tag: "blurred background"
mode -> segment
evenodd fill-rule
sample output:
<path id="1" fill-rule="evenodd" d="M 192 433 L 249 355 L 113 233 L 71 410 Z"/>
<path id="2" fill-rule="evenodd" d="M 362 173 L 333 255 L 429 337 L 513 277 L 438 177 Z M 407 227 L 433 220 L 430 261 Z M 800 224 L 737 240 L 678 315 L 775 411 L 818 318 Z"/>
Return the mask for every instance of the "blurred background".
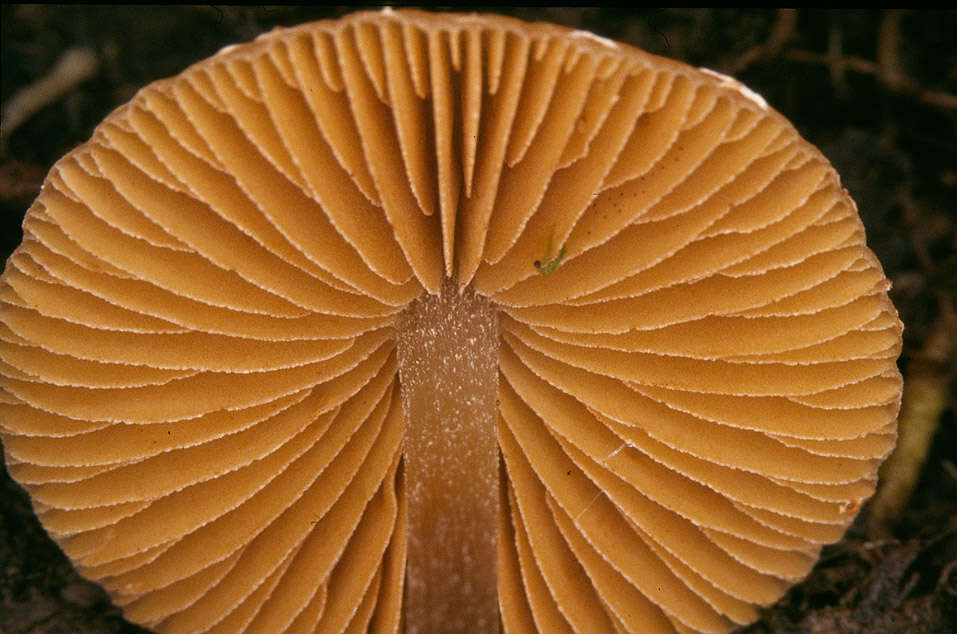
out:
<path id="1" fill-rule="evenodd" d="M 957 43 L 957 11 L 795 10 L 540 8 L 482 8 L 530 21 L 548 21 L 593 32 L 658 54 L 733 75 L 759 93 L 832 161 L 859 207 L 873 248 L 893 283 L 891 294 L 906 328 L 900 365 L 906 385 L 901 421 L 901 448 L 882 472 L 881 489 L 841 543 L 827 547 L 816 570 L 744 632 L 935 633 L 957 631 L 957 424 L 954 406 L 957 378 Z M 0 252 L 4 260 L 21 240 L 20 223 L 51 165 L 62 155 L 88 138 L 96 124 L 148 82 L 175 74 L 226 45 L 246 41 L 271 28 L 344 15 L 355 7 L 187 7 L 2 5 L 0 165 Z M 3 634 L 142 632 L 124 621 L 101 589 L 81 579 L 39 526 L 23 491 L 0 468 L 0 630 Z"/>

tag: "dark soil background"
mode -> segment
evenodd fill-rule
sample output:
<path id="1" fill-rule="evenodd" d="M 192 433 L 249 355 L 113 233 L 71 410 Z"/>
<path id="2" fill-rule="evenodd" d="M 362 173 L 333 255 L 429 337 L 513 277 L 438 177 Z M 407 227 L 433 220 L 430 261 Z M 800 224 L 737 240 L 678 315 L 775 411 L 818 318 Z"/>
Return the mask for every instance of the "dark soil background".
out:
<path id="1" fill-rule="evenodd" d="M 919 477 L 910 501 L 867 521 L 870 505 L 841 543 L 828 547 L 815 571 L 745 632 L 751 633 L 957 633 L 957 423 L 954 406 L 957 331 L 957 11 L 628 10 L 592 8 L 494 8 L 526 20 L 554 22 L 588 30 L 660 54 L 736 76 L 759 93 L 829 157 L 861 209 L 870 242 L 894 284 L 892 296 L 906 326 L 900 366 L 908 384 L 925 386 L 906 424 L 927 427 L 933 441 L 922 467 L 920 455 L 914 464 Z M 346 14 L 351 9 L 320 7 L 135 7 L 8 5 L 2 6 L 2 101 L 5 108 L 17 91 L 47 74 L 65 51 L 76 46 L 92 49 L 99 64 L 93 76 L 42 108 L 4 137 L 0 158 L 0 251 L 4 259 L 20 241 L 20 221 L 55 159 L 88 138 L 95 124 L 149 81 L 174 74 L 230 43 L 246 41 L 273 27 Z M 0 634 L 143 632 L 124 622 L 103 591 L 79 577 L 36 521 L 25 493 L 0 468 Z"/>

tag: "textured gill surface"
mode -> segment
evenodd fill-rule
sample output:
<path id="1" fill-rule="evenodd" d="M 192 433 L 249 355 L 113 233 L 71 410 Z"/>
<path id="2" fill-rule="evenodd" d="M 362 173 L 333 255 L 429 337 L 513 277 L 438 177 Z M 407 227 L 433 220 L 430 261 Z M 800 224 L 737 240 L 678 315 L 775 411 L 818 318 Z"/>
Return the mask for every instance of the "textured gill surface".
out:
<path id="1" fill-rule="evenodd" d="M 822 545 L 837 540 L 875 486 L 877 464 L 893 447 L 901 381 L 895 366 L 902 329 L 854 208 L 828 163 L 779 116 L 730 80 L 563 29 L 476 17 L 383 12 L 281 31 L 226 51 L 142 92 L 54 168 L 24 223 L 24 242 L 7 263 L 0 287 L 0 425 L 10 473 L 29 490 L 41 520 L 83 574 L 104 584 L 129 619 L 161 631 L 397 631 L 403 614 L 421 613 L 424 566 L 465 564 L 424 561 L 420 494 L 431 494 L 401 451 L 403 436 L 440 450 L 458 444 L 445 430 L 430 439 L 404 382 L 415 374 L 449 406 L 461 407 L 455 370 L 412 372 L 418 345 L 446 361 L 471 356 L 464 347 L 430 341 L 429 326 L 403 326 L 398 364 L 396 316 L 429 313 L 436 327 L 473 332 L 480 343 L 475 383 L 498 391 L 497 443 L 504 463 L 500 476 L 488 420 L 476 417 L 485 463 L 473 476 L 485 494 L 467 514 L 476 545 L 488 546 L 483 579 L 497 576 L 497 607 L 482 587 L 486 623 L 513 631 L 726 631 L 747 622 L 810 570 Z M 448 456 L 432 452 L 432 482 L 456 487 L 433 471 Z M 459 307 L 483 305 L 479 322 L 470 324 Z M 455 482 L 469 479 L 469 467 L 457 457 Z M 495 575 L 488 537 L 497 530 Z M 443 289 L 443 276 L 465 291 Z"/>
<path id="2" fill-rule="evenodd" d="M 496 585 L 496 541 L 498 508 L 497 377 L 498 327 L 495 312 L 487 300 L 469 289 L 461 294 L 454 283 L 447 282 L 440 295 L 420 298 L 397 320 L 399 373 L 403 405 L 407 416 L 403 444 L 404 469 L 409 483 L 405 622 L 407 632 L 495 632 L 498 628 Z"/>

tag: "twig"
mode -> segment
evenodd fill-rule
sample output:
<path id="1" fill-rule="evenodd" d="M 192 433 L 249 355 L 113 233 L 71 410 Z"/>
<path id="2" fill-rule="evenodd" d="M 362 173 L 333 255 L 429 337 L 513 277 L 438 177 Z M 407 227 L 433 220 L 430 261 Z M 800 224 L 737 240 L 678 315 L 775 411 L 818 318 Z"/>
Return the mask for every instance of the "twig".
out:
<path id="1" fill-rule="evenodd" d="M 955 466 L 953 462 L 945 459 L 941 463 L 944 470 L 953 480 L 955 485 L 957 483 L 957 466 Z"/>
<path id="2" fill-rule="evenodd" d="M 46 75 L 18 91 L 4 104 L 0 118 L 0 139 L 7 139 L 14 130 L 40 110 L 70 91 L 74 87 L 95 75 L 99 62 L 95 52 L 88 48 L 71 48 L 66 51 Z"/>
<path id="3" fill-rule="evenodd" d="M 895 200 L 902 210 L 908 237 L 925 277 L 932 278 L 936 275 L 937 265 L 927 244 L 926 235 L 926 222 L 922 221 L 922 216 L 920 208 L 916 201 L 912 197 L 908 186 L 901 186 L 896 193 Z"/>
<path id="4" fill-rule="evenodd" d="M 899 90 L 901 85 L 905 82 L 906 73 L 904 71 L 900 56 L 900 23 L 903 12 L 899 10 L 888 10 L 884 15 L 879 29 L 877 54 L 880 80 L 887 86 L 895 90 Z"/>
<path id="5" fill-rule="evenodd" d="M 863 74 L 874 75 L 885 88 L 892 92 L 913 96 L 921 102 L 927 105 L 949 110 L 957 109 L 957 96 L 946 92 L 923 89 L 912 80 L 904 76 L 899 85 L 888 84 L 883 78 L 880 66 L 875 62 L 855 56 L 842 56 L 835 58 L 830 55 L 795 49 L 787 52 L 784 56 L 789 61 L 808 64 L 829 66 L 838 65 L 847 70 Z"/>
<path id="6" fill-rule="evenodd" d="M 872 502 L 868 522 L 870 535 L 888 534 L 901 516 L 915 488 L 943 413 L 953 400 L 950 390 L 951 377 L 947 370 L 951 365 L 957 349 L 957 338 L 954 333 L 955 309 L 946 301 L 953 298 L 944 293 L 935 325 L 920 351 L 910 363 L 907 380 L 905 384 L 898 426 L 898 446 L 880 469 L 881 484 Z"/>
<path id="7" fill-rule="evenodd" d="M 828 35 L 828 58 L 831 62 L 829 68 L 832 83 L 841 96 L 845 98 L 849 95 L 849 91 L 846 80 L 845 66 L 842 62 L 843 56 L 843 34 L 836 20 L 832 17 L 829 28 Z"/>
<path id="8" fill-rule="evenodd" d="M 784 45 L 794 37 L 797 21 L 797 9 L 779 9 L 772 24 L 766 41 L 762 44 L 752 46 L 739 56 L 737 60 L 729 66 L 728 71 L 730 75 L 737 75 L 759 60 L 772 58 L 779 54 Z"/>
<path id="9" fill-rule="evenodd" d="M 952 595 L 957 595 L 957 592 L 952 591 L 947 586 L 949 579 L 957 570 L 957 560 L 953 560 L 944 566 L 939 575 L 936 588 L 938 589 L 942 588 L 946 588 L 947 592 Z"/>

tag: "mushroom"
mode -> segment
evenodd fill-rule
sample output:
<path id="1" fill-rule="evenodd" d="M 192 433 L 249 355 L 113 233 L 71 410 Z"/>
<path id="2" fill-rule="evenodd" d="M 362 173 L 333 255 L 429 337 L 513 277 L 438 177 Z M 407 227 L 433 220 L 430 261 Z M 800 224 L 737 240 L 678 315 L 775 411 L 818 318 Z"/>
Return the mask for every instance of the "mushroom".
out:
<path id="1" fill-rule="evenodd" d="M 24 238 L 0 279 L 0 429 L 10 473 L 29 491 L 40 520 L 82 574 L 101 583 L 130 620 L 160 631 L 495 631 L 731 631 L 808 574 L 824 544 L 838 540 L 875 487 L 877 466 L 893 447 L 902 380 L 895 366 L 902 330 L 881 267 L 867 247 L 857 210 L 825 158 L 759 97 L 733 80 L 581 32 L 498 17 L 382 11 L 271 32 L 145 88 L 54 167 L 24 222 Z"/>

